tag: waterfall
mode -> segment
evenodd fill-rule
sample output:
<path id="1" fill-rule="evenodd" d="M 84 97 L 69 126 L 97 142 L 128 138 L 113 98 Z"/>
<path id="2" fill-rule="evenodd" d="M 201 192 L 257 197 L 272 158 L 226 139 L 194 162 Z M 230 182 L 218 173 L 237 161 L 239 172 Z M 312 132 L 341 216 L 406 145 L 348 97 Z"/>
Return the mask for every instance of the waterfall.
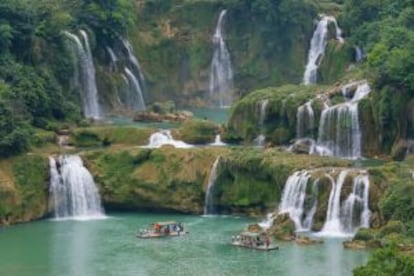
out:
<path id="1" fill-rule="evenodd" d="M 356 232 L 356 227 L 361 227 L 368 228 L 369 226 L 370 215 L 371 213 L 369 209 L 369 179 L 368 175 L 359 175 L 355 177 L 354 176 L 352 193 L 348 197 L 343 204 L 342 208 L 343 226 L 343 231 L 349 233 Z M 355 208 L 361 209 L 359 218 L 355 216 Z"/>
<path id="2" fill-rule="evenodd" d="M 314 120 L 314 112 L 312 106 L 312 101 L 309 101 L 304 104 L 298 107 L 298 108 L 296 116 L 297 121 L 296 130 L 296 135 L 298 139 L 308 137 L 312 138 L 313 136 Z"/>
<path id="3" fill-rule="evenodd" d="M 309 51 L 308 56 L 308 60 L 305 71 L 304 76 L 304 85 L 315 84 L 317 81 L 317 72 L 319 65 L 320 65 L 324 55 L 326 46 L 328 42 L 328 34 L 329 36 L 328 27 L 329 23 L 334 23 L 336 30 L 336 39 L 341 43 L 343 43 L 342 32 L 337 23 L 336 19 L 331 16 L 322 16 L 321 20 L 319 21 L 315 30 L 312 37 Z"/>
<path id="4" fill-rule="evenodd" d="M 112 72 L 116 72 L 117 70 L 117 63 L 118 59 L 116 55 L 113 50 L 109 47 L 106 47 L 108 53 L 110 58 L 110 67 Z"/>
<path id="5" fill-rule="evenodd" d="M 259 103 L 259 125 L 262 130 L 264 126 L 264 122 L 266 118 L 266 110 L 269 100 L 267 99 L 263 100 L 262 99 Z"/>
<path id="6" fill-rule="evenodd" d="M 83 165 L 81 158 L 77 155 L 61 155 L 57 160 L 52 157 L 49 158 L 50 170 L 50 201 L 53 207 L 54 217 L 59 219 L 63 218 L 82 219 L 104 218 L 104 215 L 99 192 L 95 184 L 92 176 L 89 172 Z"/>
<path id="7" fill-rule="evenodd" d="M 145 86 L 145 79 L 139 62 L 135 54 L 134 55 L 134 50 L 131 44 L 128 40 L 124 39 L 121 39 L 123 45 L 127 52 L 127 57 L 130 64 L 132 65 L 134 74 L 138 76 L 135 78 L 139 80 L 139 85 L 142 87 L 141 90 L 144 90 Z"/>
<path id="8" fill-rule="evenodd" d="M 302 222 L 302 218 L 304 213 L 304 204 L 306 196 L 306 192 L 307 184 L 310 178 L 310 174 L 306 171 L 297 171 L 287 179 L 283 192 L 281 202 L 279 208 L 279 213 L 289 213 L 290 218 L 294 221 L 297 230 L 303 230 Z"/>
<path id="9" fill-rule="evenodd" d="M 266 118 L 266 109 L 269 102 L 269 101 L 270 100 L 266 99 L 258 102 L 259 116 L 259 120 L 258 124 L 260 129 L 260 134 L 253 141 L 256 146 L 263 147 L 265 143 L 266 138 L 264 134 L 263 135 L 264 129 L 264 122 Z"/>
<path id="10" fill-rule="evenodd" d="M 217 157 L 211 169 L 210 174 L 208 179 L 208 183 L 205 195 L 204 215 L 210 215 L 215 213 L 214 206 L 214 200 L 213 196 L 214 186 L 216 181 L 217 175 L 217 168 L 220 161 L 220 157 Z"/>
<path id="11" fill-rule="evenodd" d="M 326 234 L 333 234 L 342 233 L 342 228 L 340 218 L 340 203 L 341 193 L 342 187 L 348 174 L 348 170 L 342 170 L 339 175 L 337 181 L 335 181 L 330 177 L 332 185 L 328 203 L 328 207 L 326 220 L 324 225 L 321 231 Z"/>
<path id="12" fill-rule="evenodd" d="M 343 185 L 346 179 L 352 172 L 351 170 L 342 170 L 335 182 L 332 178 L 332 188 L 329 199 L 326 221 L 319 235 L 330 236 L 346 236 L 355 234 L 359 227 L 369 228 L 370 217 L 371 213 L 369 209 L 369 177 L 365 171 L 361 171 L 353 172 L 358 174 L 353 176 L 353 186 L 352 191 L 345 200 L 341 204 L 341 194 Z"/>
<path id="13" fill-rule="evenodd" d="M 364 59 L 365 55 L 361 47 L 357 46 L 354 47 L 355 51 L 355 61 L 358 62 L 362 61 Z"/>
<path id="14" fill-rule="evenodd" d="M 369 228 L 371 211 L 369 209 L 369 176 L 366 171 L 350 169 L 341 169 L 338 175 L 335 178 L 335 170 L 330 169 L 326 172 L 317 169 L 310 171 L 303 170 L 294 172 L 287 180 L 285 184 L 277 214 L 287 213 L 295 225 L 296 231 L 308 231 L 312 229 L 314 216 L 318 207 L 318 197 L 321 179 L 327 179 L 331 184 L 331 188 L 328 201 L 325 222 L 321 231 L 316 235 L 325 236 L 347 236 L 355 234 L 359 227 Z M 273 224 L 274 214 L 268 214 L 267 218 L 259 224 L 264 228 L 268 228 Z M 348 189 L 342 189 L 345 183 L 348 178 L 353 178 L 353 187 L 349 194 L 344 194 Z M 309 187 L 309 183 L 312 183 L 312 187 Z M 324 172 L 323 176 L 320 175 Z"/>
<path id="15" fill-rule="evenodd" d="M 215 137 L 215 139 L 214 143 L 209 144 L 212 146 L 224 146 L 227 144 L 223 142 L 222 143 L 221 137 L 218 133 Z"/>
<path id="16" fill-rule="evenodd" d="M 144 111 L 146 108 L 141 88 L 139 82 L 131 71 L 126 67 L 125 68 L 125 73 L 127 78 L 128 86 L 128 93 L 127 100 L 128 98 L 126 105 L 130 108 L 136 111 Z"/>
<path id="17" fill-rule="evenodd" d="M 75 43 L 80 67 L 80 76 L 82 88 L 81 95 L 82 100 L 83 104 L 83 111 L 86 118 L 92 118 L 96 119 L 101 118 L 101 113 L 98 101 L 98 93 L 96 85 L 95 74 L 95 69 L 87 35 L 85 31 L 81 30 L 80 33 L 82 38 L 83 44 L 77 36 L 71 33 L 67 32 L 63 33 Z"/>
<path id="18" fill-rule="evenodd" d="M 226 10 L 222 10 L 219 17 L 213 38 L 214 51 L 212 60 L 211 65 L 209 87 L 210 99 L 211 103 L 215 106 L 223 107 L 227 107 L 231 105 L 233 101 L 233 74 L 231 62 L 229 53 L 226 46 L 222 32 L 224 20 L 226 14 Z"/>
<path id="19" fill-rule="evenodd" d="M 351 100 L 347 100 L 348 93 L 347 88 L 343 90 L 346 102 L 326 108 L 322 111 L 319 128 L 318 142 L 318 146 L 326 148 L 327 152 L 331 152 L 335 156 L 352 159 L 356 159 L 361 157 L 361 139 L 362 135 L 359 121 L 358 102 L 370 93 L 370 87 L 366 82 L 362 82 L 358 86 Z"/>
<path id="20" fill-rule="evenodd" d="M 181 141 L 178 141 L 173 138 L 170 130 L 161 130 L 159 131 L 154 133 L 150 136 L 149 140 L 149 144 L 145 146 L 142 146 L 142 148 L 159 148 L 165 145 L 170 145 L 175 147 L 176 148 L 190 148 L 194 146 Z"/>

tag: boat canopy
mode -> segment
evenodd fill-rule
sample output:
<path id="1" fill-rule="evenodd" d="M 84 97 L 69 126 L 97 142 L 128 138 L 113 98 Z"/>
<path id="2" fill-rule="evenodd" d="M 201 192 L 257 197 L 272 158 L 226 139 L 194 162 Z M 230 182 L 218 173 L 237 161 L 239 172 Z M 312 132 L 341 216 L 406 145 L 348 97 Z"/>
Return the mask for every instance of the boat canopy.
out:
<path id="1" fill-rule="evenodd" d="M 163 222 L 158 222 L 154 223 L 154 225 L 157 224 L 161 226 L 173 225 L 177 225 L 178 223 L 175 221 L 167 221 Z"/>

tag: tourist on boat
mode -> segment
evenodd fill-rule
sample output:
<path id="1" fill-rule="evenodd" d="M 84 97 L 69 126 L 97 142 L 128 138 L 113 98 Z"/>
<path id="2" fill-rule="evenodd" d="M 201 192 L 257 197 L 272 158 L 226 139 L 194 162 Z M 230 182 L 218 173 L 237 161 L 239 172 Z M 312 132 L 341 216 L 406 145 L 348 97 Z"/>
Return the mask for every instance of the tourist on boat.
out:
<path id="1" fill-rule="evenodd" d="M 268 248 L 270 244 L 270 240 L 268 236 L 267 235 L 265 240 L 266 246 L 266 248 Z"/>

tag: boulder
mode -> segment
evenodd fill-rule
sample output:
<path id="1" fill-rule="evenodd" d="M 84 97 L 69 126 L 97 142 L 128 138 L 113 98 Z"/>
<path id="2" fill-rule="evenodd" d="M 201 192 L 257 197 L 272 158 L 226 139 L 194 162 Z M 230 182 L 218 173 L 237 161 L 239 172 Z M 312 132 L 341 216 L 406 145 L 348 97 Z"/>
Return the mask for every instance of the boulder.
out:
<path id="1" fill-rule="evenodd" d="M 284 213 L 277 215 L 277 216 L 274 221 L 273 224 L 269 230 L 269 233 L 275 237 L 277 239 L 284 241 L 290 241 L 295 240 L 296 235 L 295 232 L 295 225 L 293 221 L 291 219 L 288 213 Z"/>
<path id="2" fill-rule="evenodd" d="M 313 239 L 307 236 L 297 236 L 295 240 L 295 242 L 299 245 L 303 245 L 305 246 L 317 244 L 321 244 L 325 241 L 318 239 Z"/>

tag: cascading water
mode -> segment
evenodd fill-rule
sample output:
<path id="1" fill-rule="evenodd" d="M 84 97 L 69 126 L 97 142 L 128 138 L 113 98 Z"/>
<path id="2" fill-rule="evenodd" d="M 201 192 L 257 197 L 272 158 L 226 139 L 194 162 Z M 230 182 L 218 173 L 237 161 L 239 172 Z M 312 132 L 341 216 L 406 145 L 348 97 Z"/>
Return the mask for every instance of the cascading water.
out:
<path id="1" fill-rule="evenodd" d="M 220 161 L 220 157 L 218 157 L 213 164 L 212 168 L 211 169 L 208 181 L 208 183 L 205 196 L 204 215 L 210 215 L 215 213 L 214 204 L 214 200 L 213 196 L 215 181 L 216 183 L 217 173 L 217 168 Z"/>
<path id="2" fill-rule="evenodd" d="M 134 74 L 126 67 L 125 68 L 125 73 L 127 78 L 128 86 L 128 93 L 126 106 L 136 111 L 144 111 L 146 108 L 144 100 L 142 93 L 141 87 L 138 80 L 136 78 Z"/>
<path id="3" fill-rule="evenodd" d="M 76 155 L 62 155 L 57 160 L 52 157 L 49 158 L 50 170 L 50 202 L 53 207 L 53 213 L 55 218 L 60 219 L 92 219 L 103 218 L 104 214 L 99 193 L 92 176 L 84 166 L 80 157 Z"/>
<path id="4" fill-rule="evenodd" d="M 311 43 L 308 55 L 308 60 L 305 71 L 304 76 L 304 85 L 315 84 L 317 81 L 317 71 L 324 55 L 327 43 L 328 43 L 328 34 L 329 36 L 328 27 L 329 23 L 334 23 L 336 30 L 336 38 L 339 42 L 343 43 L 342 32 L 338 26 L 337 22 L 335 18 L 331 16 L 322 16 L 321 20 L 319 21 L 311 39 Z"/>
<path id="5" fill-rule="evenodd" d="M 318 208 L 318 194 L 324 191 L 319 191 L 322 178 L 331 183 L 331 189 L 327 206 L 325 222 L 321 231 L 316 235 L 325 236 L 347 236 L 355 234 L 359 227 L 369 228 L 371 211 L 369 209 L 369 176 L 366 171 L 350 169 L 342 169 L 337 175 L 335 170 L 330 169 L 328 173 L 318 169 L 310 171 L 303 170 L 295 172 L 288 178 L 285 184 L 277 214 L 288 213 L 290 218 L 294 223 L 297 231 L 308 231 L 312 229 L 314 216 Z M 269 214 L 266 220 L 259 224 L 262 228 L 269 228 L 273 223 L 275 215 Z M 351 192 L 347 195 L 342 194 L 348 189 L 342 189 L 348 178 L 353 178 L 353 187 Z M 313 183 L 311 188 L 308 187 L 309 183 Z"/>
<path id="6" fill-rule="evenodd" d="M 149 144 L 145 146 L 141 146 L 144 148 L 159 148 L 165 145 L 170 145 L 175 147 L 176 148 L 190 148 L 194 146 L 181 141 L 178 141 L 173 138 L 170 130 L 161 130 L 157 132 L 152 134 L 149 139 Z"/>
<path id="7" fill-rule="evenodd" d="M 309 138 L 313 138 L 314 118 L 314 112 L 312 106 L 312 101 L 309 101 L 304 104 L 300 106 L 299 107 L 297 111 L 296 117 L 297 121 L 296 130 L 296 135 L 298 139 L 307 137 Z"/>
<path id="8" fill-rule="evenodd" d="M 258 102 L 259 116 L 259 120 L 258 124 L 260 129 L 260 133 L 253 141 L 256 146 L 263 147 L 265 143 L 265 139 L 266 139 L 265 135 L 263 134 L 264 130 L 264 122 L 266 118 L 267 104 L 268 106 L 269 101 L 270 100 L 266 99 Z"/>
<path id="9" fill-rule="evenodd" d="M 80 76 L 82 88 L 81 95 L 82 100 L 83 104 L 83 111 L 86 118 L 92 118 L 97 119 L 101 118 L 101 112 L 100 107 L 98 101 L 98 91 L 96 86 L 95 73 L 95 69 L 87 35 L 85 31 L 81 30 L 80 33 L 82 38 L 83 44 L 77 36 L 69 32 L 65 32 L 65 35 L 75 43 L 80 67 Z"/>
<path id="10" fill-rule="evenodd" d="M 371 212 L 369 209 L 369 184 L 370 186 L 369 177 L 367 174 L 362 174 L 355 177 L 353 181 L 353 188 L 352 192 L 345 201 L 342 206 L 342 212 L 341 216 L 344 217 L 343 224 L 343 231 L 350 233 L 356 232 L 357 227 L 369 228 L 369 224 Z M 361 209 L 359 217 L 355 215 L 355 209 Z"/>
<path id="11" fill-rule="evenodd" d="M 363 60 L 365 56 L 363 51 L 361 47 L 357 46 L 355 46 L 355 61 L 358 62 L 359 62 Z"/>
<path id="12" fill-rule="evenodd" d="M 304 212 L 304 204 L 306 196 L 306 192 L 307 184 L 311 176 L 307 171 L 297 171 L 287 179 L 282 196 L 281 202 L 279 208 L 279 213 L 289 213 L 290 218 L 292 219 L 295 224 L 296 229 L 300 231 L 304 229 L 302 223 L 302 219 Z"/>
<path id="13" fill-rule="evenodd" d="M 345 88 L 343 92 L 346 102 L 326 108 L 322 111 L 319 128 L 318 142 L 318 146 L 328 149 L 326 152 L 330 152 L 335 156 L 352 159 L 356 159 L 361 157 L 361 139 L 362 135 L 359 121 L 358 102 L 370 93 L 370 87 L 366 82 L 362 82 L 358 86 L 351 100 L 347 99 L 348 93 Z"/>
<path id="14" fill-rule="evenodd" d="M 328 236 L 344 236 L 353 235 L 359 227 L 369 228 L 370 217 L 371 213 L 369 209 L 369 175 L 364 171 L 360 171 L 342 170 L 335 182 L 332 178 L 332 188 L 329 199 L 326 221 L 319 235 Z M 350 177 L 353 172 L 358 174 L 353 176 L 353 186 L 352 191 L 345 200 L 341 203 L 341 196 L 342 188 L 347 177 Z"/>
<path id="15" fill-rule="evenodd" d="M 218 133 L 215 137 L 215 139 L 214 143 L 209 144 L 212 146 L 223 146 L 227 145 L 226 143 L 222 142 L 221 137 Z"/>
<path id="16" fill-rule="evenodd" d="M 220 107 L 227 107 L 231 105 L 233 101 L 233 72 L 229 53 L 226 46 L 222 32 L 224 22 L 224 18 L 226 14 L 226 10 L 222 10 L 219 17 L 213 38 L 214 50 L 213 56 L 211 64 L 209 87 L 210 99 L 212 105 Z"/>
<path id="17" fill-rule="evenodd" d="M 145 79 L 141 67 L 137 58 L 135 54 L 134 55 L 134 50 L 130 42 L 126 39 L 121 38 L 122 44 L 126 51 L 126 55 L 127 63 L 124 68 L 128 81 L 128 91 L 127 96 L 128 102 L 126 103 L 127 107 L 135 111 L 144 111 L 146 108 L 145 101 L 143 96 L 145 88 Z"/>
<path id="18" fill-rule="evenodd" d="M 348 170 L 342 170 L 339 175 L 337 181 L 331 178 L 332 186 L 329 198 L 328 205 L 326 220 L 324 225 L 321 232 L 330 235 L 330 234 L 334 235 L 338 233 L 342 233 L 342 227 L 340 217 L 340 203 L 341 193 L 342 187 L 348 174 Z"/>
<path id="19" fill-rule="evenodd" d="M 135 54 L 134 55 L 134 50 L 130 42 L 126 39 L 121 39 L 123 45 L 127 52 L 128 61 L 132 66 L 134 74 L 137 75 L 136 79 L 138 79 L 142 92 L 145 88 L 145 79 L 139 62 Z"/>
<path id="20" fill-rule="evenodd" d="M 112 72 L 116 72 L 117 70 L 117 65 L 118 59 L 116 55 L 113 50 L 109 47 L 106 48 L 110 58 L 110 67 Z"/>

